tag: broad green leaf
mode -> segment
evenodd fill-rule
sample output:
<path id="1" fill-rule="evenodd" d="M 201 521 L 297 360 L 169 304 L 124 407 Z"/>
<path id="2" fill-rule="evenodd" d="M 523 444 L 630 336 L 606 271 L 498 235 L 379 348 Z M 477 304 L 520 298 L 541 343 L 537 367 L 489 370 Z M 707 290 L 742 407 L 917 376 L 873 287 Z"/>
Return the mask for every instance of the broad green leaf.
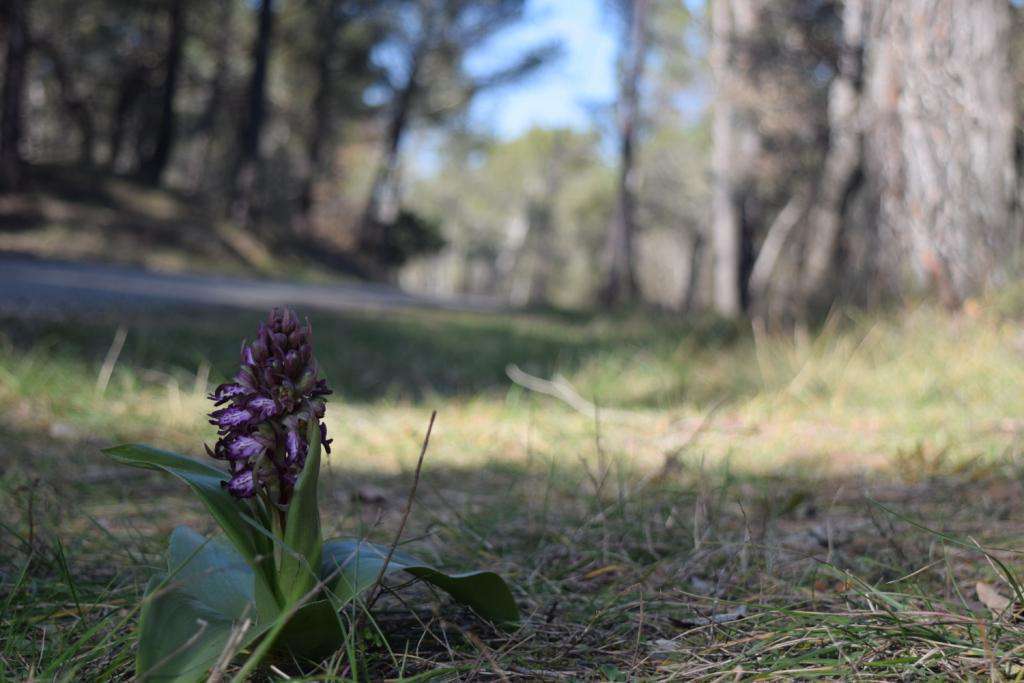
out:
<path id="1" fill-rule="evenodd" d="M 108 448 L 103 451 L 119 462 L 141 468 L 167 472 L 184 481 L 200 498 L 224 531 L 227 537 L 247 562 L 259 569 L 255 580 L 264 584 L 256 589 L 262 597 L 277 595 L 273 573 L 272 550 L 269 542 L 255 531 L 245 519 L 249 512 L 244 504 L 232 497 L 221 485 L 226 475 L 221 470 L 182 455 L 142 445 L 131 444 Z M 274 602 L 261 600 L 261 616 L 265 619 L 273 615 L 267 612 L 278 602 L 276 596 Z"/>
<path id="2" fill-rule="evenodd" d="M 292 604 L 313 589 L 319 580 L 318 572 L 321 562 L 322 541 L 318 503 L 318 476 L 320 467 L 321 449 L 319 423 L 314 420 L 309 423 L 307 438 L 309 446 L 305 464 L 297 482 L 287 513 L 281 567 L 279 574 L 279 584 L 286 605 Z"/>
<path id="3" fill-rule="evenodd" d="M 179 527 L 172 533 L 168 556 L 168 572 L 153 577 L 148 585 L 139 621 L 139 646 L 136 667 L 138 680 L 184 682 L 204 679 L 207 671 L 218 659 L 227 646 L 233 631 L 247 618 L 255 620 L 252 569 L 230 545 L 218 539 L 208 540 L 187 527 Z M 253 641 L 265 629 L 252 624 L 237 645 L 243 646 Z"/>
<path id="4" fill-rule="evenodd" d="M 345 633 L 336 608 L 329 600 L 318 600 L 302 606 L 290 619 L 277 636 L 270 651 L 288 659 L 295 658 L 318 662 L 328 657 L 339 649 L 344 641 Z"/>
<path id="5" fill-rule="evenodd" d="M 445 573 L 406 553 L 396 550 L 387 566 L 385 574 L 402 571 L 424 580 L 447 592 L 457 601 L 470 607 L 480 615 L 497 623 L 516 623 L 519 618 L 519 612 L 509 588 L 502 578 L 494 572 L 486 571 L 452 574 Z M 373 586 L 387 557 L 388 548 L 382 545 L 351 539 L 335 539 L 324 544 L 321 574 L 337 598 L 346 603 Z"/>
<path id="6" fill-rule="evenodd" d="M 230 545 L 220 539 L 205 539 L 191 528 L 181 526 L 172 533 L 168 553 L 168 571 L 153 578 L 147 588 L 147 597 L 141 614 L 137 675 L 141 680 L 182 682 L 201 680 L 223 654 L 232 632 L 245 618 L 256 619 L 252 569 Z M 337 650 L 344 641 L 344 634 L 338 614 L 330 602 L 322 599 L 302 606 L 293 614 L 277 636 L 270 652 L 289 660 L 319 661 Z M 279 612 L 274 619 L 251 624 L 235 649 L 252 644 L 274 627 L 288 612 Z"/>
<path id="7" fill-rule="evenodd" d="M 207 539 L 188 526 L 179 526 L 171 534 L 167 555 L 168 567 L 174 581 L 179 581 L 188 586 L 190 591 L 202 591 L 205 603 L 219 614 L 234 618 L 251 609 L 254 599 L 252 569 L 237 552 L 220 538 Z"/>

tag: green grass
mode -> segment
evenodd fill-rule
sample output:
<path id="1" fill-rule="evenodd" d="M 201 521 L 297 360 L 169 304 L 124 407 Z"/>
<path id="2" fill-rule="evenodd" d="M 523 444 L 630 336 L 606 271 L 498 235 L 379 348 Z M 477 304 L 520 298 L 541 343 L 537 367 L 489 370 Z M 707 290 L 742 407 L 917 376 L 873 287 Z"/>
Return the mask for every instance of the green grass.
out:
<path id="1" fill-rule="evenodd" d="M 407 537 L 415 551 L 453 567 L 491 567 L 509 577 L 526 618 L 518 632 L 500 633 L 418 586 L 381 602 L 357 647 L 304 674 L 319 679 L 437 676 L 442 679 L 679 679 L 732 677 L 1017 678 L 1024 673 L 1024 627 L 1013 617 L 992 615 L 978 600 L 975 583 L 983 580 L 1013 598 L 1023 549 L 1020 447 L 1024 347 L 1017 322 L 992 310 L 955 318 L 924 308 L 870 319 L 836 316 L 809 339 L 758 338 L 723 323 L 633 315 L 594 318 L 564 315 L 489 316 L 432 312 L 312 317 L 320 361 L 336 391 L 327 418 L 337 446 L 323 477 L 324 531 L 388 541 L 398 524 L 414 461 L 431 408 L 440 412 Z M 240 338 L 252 333 L 257 317 L 249 313 L 175 311 L 76 320 L 3 320 L 0 359 L 0 679 L 124 680 L 132 673 L 134 610 L 173 526 L 183 523 L 213 531 L 200 506 L 175 481 L 115 466 L 98 449 L 118 441 L 143 441 L 197 455 L 212 435 L 204 392 L 233 371 Z M 504 373 L 510 362 L 544 380 L 560 375 L 596 412 L 515 386 Z M 118 327 L 127 339 L 101 392 L 96 387 Z"/>

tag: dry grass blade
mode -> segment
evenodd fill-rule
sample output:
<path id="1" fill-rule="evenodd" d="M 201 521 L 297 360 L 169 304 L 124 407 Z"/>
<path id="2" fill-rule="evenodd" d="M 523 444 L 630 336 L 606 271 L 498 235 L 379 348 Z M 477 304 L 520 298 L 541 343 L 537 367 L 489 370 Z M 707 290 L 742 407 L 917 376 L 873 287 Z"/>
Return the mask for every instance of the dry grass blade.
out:
<path id="1" fill-rule="evenodd" d="M 430 438 L 437 413 L 436 409 L 432 412 L 416 465 L 413 478 L 402 515 L 401 520 L 383 563 L 371 590 L 370 598 L 367 600 L 366 607 L 367 612 L 371 609 L 378 599 L 389 564 L 404 532 L 415 498 L 419 483 L 423 462 L 429 446 Z"/>
<path id="2" fill-rule="evenodd" d="M 95 385 L 95 392 L 97 396 L 102 396 L 105 392 L 111 378 L 127 337 L 127 330 L 123 325 L 118 327 L 113 338 L 97 377 Z"/>

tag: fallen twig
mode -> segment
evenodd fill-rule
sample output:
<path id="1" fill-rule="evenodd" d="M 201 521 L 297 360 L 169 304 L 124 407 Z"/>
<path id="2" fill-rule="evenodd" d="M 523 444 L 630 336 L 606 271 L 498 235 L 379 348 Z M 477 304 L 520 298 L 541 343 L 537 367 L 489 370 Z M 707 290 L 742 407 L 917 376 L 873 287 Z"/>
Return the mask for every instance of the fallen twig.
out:
<path id="1" fill-rule="evenodd" d="M 562 375 L 555 375 L 552 380 L 548 380 L 528 374 L 514 364 L 508 364 L 506 368 L 506 374 L 512 382 L 529 390 L 547 395 L 562 401 L 577 411 L 592 418 L 598 410 L 596 405 L 582 397 L 568 381 Z"/>

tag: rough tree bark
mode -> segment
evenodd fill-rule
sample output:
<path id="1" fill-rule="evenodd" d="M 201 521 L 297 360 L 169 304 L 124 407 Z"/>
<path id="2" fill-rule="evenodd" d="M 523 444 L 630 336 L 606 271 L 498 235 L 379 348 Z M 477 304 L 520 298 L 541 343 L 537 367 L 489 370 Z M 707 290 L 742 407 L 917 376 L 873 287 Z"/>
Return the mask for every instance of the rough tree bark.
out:
<path id="1" fill-rule="evenodd" d="M 736 317 L 742 312 L 744 305 L 743 261 L 744 245 L 743 206 L 747 189 L 753 173 L 753 164 L 761 144 L 751 108 L 745 103 L 741 93 L 745 90 L 743 79 L 753 66 L 753 56 L 748 44 L 757 29 L 761 0 L 710 0 L 710 31 L 709 62 L 715 90 L 712 117 L 712 185 L 710 243 L 713 256 L 713 306 L 715 311 L 726 317 Z"/>
<path id="2" fill-rule="evenodd" d="M 1010 58 L 1011 8 L 1005 0 L 846 0 L 843 17 L 843 48 L 839 71 L 831 87 L 829 107 L 830 145 L 809 217 L 802 290 L 804 304 L 835 298 L 842 283 L 844 297 L 857 288 L 870 297 L 926 287 L 949 307 L 1011 277 L 1019 254 L 1020 236 L 1012 215 L 1017 171 L 1014 157 L 1016 98 Z M 862 288 L 855 275 L 858 268 L 877 275 Z M 855 263 L 853 252 L 859 250 L 865 265 Z"/>
<path id="3" fill-rule="evenodd" d="M 271 48 L 274 15 L 273 0 L 261 0 L 258 12 L 258 30 L 252 52 L 252 71 L 249 82 L 247 107 L 240 130 L 237 158 L 233 168 L 232 176 L 234 187 L 231 198 L 230 214 L 235 223 L 242 227 L 248 227 L 251 223 L 260 152 L 260 145 L 266 110 L 266 80 Z"/>
<path id="4" fill-rule="evenodd" d="M 1011 10 L 1007 0 L 907 0 L 897 3 L 873 0 L 872 33 L 867 44 L 866 93 L 870 130 L 865 147 L 865 170 L 877 190 L 883 268 L 898 287 L 907 275 L 936 292 L 945 303 L 953 305 L 1008 277 L 1018 244 L 1010 216 L 1015 181 L 1014 154 L 1015 99 L 1010 68 Z"/>
<path id="5" fill-rule="evenodd" d="M 1012 209 L 1014 218 L 1013 229 L 1018 238 L 1024 238 L 1024 8 L 1019 4 L 1014 4 L 1011 11 L 1012 31 L 1013 39 L 1011 45 L 1011 70 L 1014 77 L 1012 81 L 1017 104 L 1016 123 L 1015 165 L 1017 188 L 1014 204 Z"/>
<path id="6" fill-rule="evenodd" d="M 24 161 L 21 151 L 21 145 L 24 132 L 24 107 L 28 65 L 30 53 L 29 0 L 7 0 L 6 15 L 7 50 L 5 59 L 4 80 L 0 106 L 0 189 L 13 189 L 19 187 L 24 179 Z"/>
<path id="7" fill-rule="evenodd" d="M 629 0 L 628 27 L 624 49 L 618 106 L 619 160 L 616 208 L 608 229 L 604 249 L 604 279 L 599 295 L 602 304 L 609 306 L 632 300 L 637 296 L 637 284 L 634 269 L 634 238 L 636 230 L 636 199 L 639 181 L 635 160 L 636 138 L 640 115 L 640 88 L 647 56 L 649 0 Z"/>
<path id="8" fill-rule="evenodd" d="M 168 11 L 168 40 L 165 61 L 165 71 L 161 94 L 161 110 L 155 145 L 150 156 L 144 160 L 140 169 L 140 176 L 146 182 L 152 185 L 158 185 L 170 159 L 175 141 L 177 126 L 175 103 L 186 30 L 185 0 L 169 0 Z"/>

